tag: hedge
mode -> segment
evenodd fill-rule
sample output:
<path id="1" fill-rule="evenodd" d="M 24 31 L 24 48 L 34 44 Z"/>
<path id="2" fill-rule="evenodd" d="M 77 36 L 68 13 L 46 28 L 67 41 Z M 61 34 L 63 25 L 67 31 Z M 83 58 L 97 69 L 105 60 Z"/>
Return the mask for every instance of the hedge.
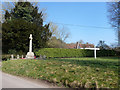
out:
<path id="1" fill-rule="evenodd" d="M 112 50 L 101 50 L 97 51 L 97 55 L 98 57 L 102 57 L 115 56 L 120 56 L 120 52 L 119 52 Z"/>
<path id="2" fill-rule="evenodd" d="M 93 51 L 89 50 L 77 49 L 70 49 L 56 48 L 42 48 L 44 49 L 40 49 L 40 50 L 34 53 L 38 56 L 42 55 L 46 55 L 46 57 L 51 57 L 49 58 L 54 57 L 85 57 L 89 56 L 87 57 L 93 56 Z"/>
<path id="3" fill-rule="evenodd" d="M 60 58 L 65 57 L 67 58 L 72 57 L 93 57 L 94 55 L 94 50 L 90 50 L 80 49 L 70 49 L 56 48 L 45 48 L 41 49 L 34 53 L 38 56 L 42 55 L 46 55 L 47 58 L 51 58 L 56 57 L 57 58 L 58 57 L 62 57 Z M 97 56 L 101 57 L 104 56 L 118 56 L 118 53 L 116 51 L 112 50 L 100 50 L 98 51 L 97 52 Z"/>
<path id="4" fill-rule="evenodd" d="M 64 58 L 77 57 L 75 58 L 80 57 L 93 57 L 94 55 L 94 51 L 92 50 L 78 49 L 70 49 L 56 48 L 45 48 L 41 49 L 36 52 L 35 51 L 36 56 L 40 57 L 38 56 L 42 55 L 46 55 L 47 58 L 55 58 L 53 57 L 58 58 Z M 97 57 L 105 57 L 108 56 L 106 57 L 113 56 L 120 56 L 120 52 L 117 52 L 113 50 L 98 50 L 97 53 Z M 4 61 L 5 59 L 5 61 L 11 58 L 11 55 L 9 54 L 5 54 L 3 55 L 2 56 L 2 60 Z M 15 54 L 14 56 L 16 56 Z"/>

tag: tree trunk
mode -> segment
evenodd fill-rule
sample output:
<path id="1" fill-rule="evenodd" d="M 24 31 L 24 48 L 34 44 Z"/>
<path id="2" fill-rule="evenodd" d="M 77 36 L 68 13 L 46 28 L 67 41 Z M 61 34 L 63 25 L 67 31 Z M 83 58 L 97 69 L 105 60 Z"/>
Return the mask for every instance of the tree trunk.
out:
<path id="1" fill-rule="evenodd" d="M 120 47 L 120 0 L 118 3 L 118 47 Z"/>
<path id="2" fill-rule="evenodd" d="M 120 47 L 120 30 L 118 30 L 118 47 Z"/>

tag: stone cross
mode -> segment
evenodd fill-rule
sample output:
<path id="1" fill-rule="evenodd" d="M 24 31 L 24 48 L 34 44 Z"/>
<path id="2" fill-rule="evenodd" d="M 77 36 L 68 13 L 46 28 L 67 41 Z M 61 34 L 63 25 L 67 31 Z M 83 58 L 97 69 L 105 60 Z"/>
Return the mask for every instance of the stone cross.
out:
<path id="1" fill-rule="evenodd" d="M 42 59 L 42 55 L 40 55 L 39 59 Z"/>
<path id="2" fill-rule="evenodd" d="M 19 55 L 17 55 L 17 59 L 19 59 Z"/>
<path id="3" fill-rule="evenodd" d="M 33 38 L 31 33 L 29 39 L 30 39 L 29 48 L 29 52 L 27 52 L 26 58 L 29 59 L 34 59 L 34 53 L 32 51 L 32 40 Z"/>
<path id="4" fill-rule="evenodd" d="M 33 40 L 32 35 L 31 33 L 29 38 L 30 40 L 29 52 L 32 52 L 32 38 Z"/>
<path id="5" fill-rule="evenodd" d="M 46 56 L 44 54 L 43 59 L 46 59 Z"/>
<path id="6" fill-rule="evenodd" d="M 14 58 L 13 53 L 11 56 L 12 61 Z"/>
<path id="7" fill-rule="evenodd" d="M 22 57 L 23 59 L 23 54 Z"/>

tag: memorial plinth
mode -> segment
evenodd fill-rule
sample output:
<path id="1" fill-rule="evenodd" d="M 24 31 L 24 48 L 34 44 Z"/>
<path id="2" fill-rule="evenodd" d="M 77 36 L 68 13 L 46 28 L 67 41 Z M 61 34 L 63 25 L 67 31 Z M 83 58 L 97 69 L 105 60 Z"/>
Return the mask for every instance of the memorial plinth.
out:
<path id="1" fill-rule="evenodd" d="M 30 40 L 29 48 L 29 52 L 27 52 L 26 59 L 34 59 L 34 52 L 32 52 L 32 38 L 33 40 L 32 35 L 31 33 L 29 38 Z"/>

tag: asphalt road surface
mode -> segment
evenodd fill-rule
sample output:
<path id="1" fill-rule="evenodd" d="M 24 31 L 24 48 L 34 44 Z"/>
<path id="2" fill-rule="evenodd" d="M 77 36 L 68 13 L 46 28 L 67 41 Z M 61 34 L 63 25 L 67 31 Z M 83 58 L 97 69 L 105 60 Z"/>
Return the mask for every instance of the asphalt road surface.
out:
<path id="1" fill-rule="evenodd" d="M 2 78 L 1 67 L 2 61 L 0 59 L 0 90 L 2 89 Z"/>
<path id="2" fill-rule="evenodd" d="M 29 80 L 24 79 L 16 76 L 14 76 L 4 73 L 0 72 L 1 73 L 2 73 L 2 88 L 48 88 L 50 87 L 46 85 L 41 83 L 41 84 L 36 83 Z"/>

